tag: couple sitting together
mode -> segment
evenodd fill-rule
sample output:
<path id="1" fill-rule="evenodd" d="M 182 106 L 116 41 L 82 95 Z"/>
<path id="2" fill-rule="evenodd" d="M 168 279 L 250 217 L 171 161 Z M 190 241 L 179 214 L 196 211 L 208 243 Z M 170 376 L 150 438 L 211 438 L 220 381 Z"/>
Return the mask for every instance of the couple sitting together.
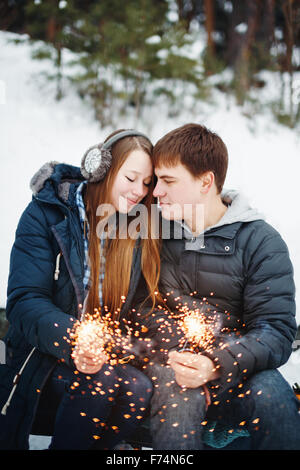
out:
<path id="1" fill-rule="evenodd" d="M 247 201 L 238 191 L 223 189 L 228 163 L 227 147 L 218 135 L 198 124 L 187 124 L 168 133 L 153 146 L 147 136 L 135 130 L 120 130 L 86 152 L 79 167 L 53 162 L 45 164 L 31 180 L 33 198 L 21 217 L 11 254 L 6 311 L 10 327 L 5 338 L 7 363 L 0 365 L 0 449 L 28 449 L 28 439 L 36 427 L 52 427 L 51 449 L 112 449 L 135 432 L 144 420 L 148 418 L 153 449 L 167 450 L 229 448 L 234 444 L 236 449 L 300 449 L 300 426 L 299 403 L 291 388 L 277 369 L 288 360 L 296 332 L 293 269 L 286 244 L 281 237 Z M 72 341 L 74 325 L 90 324 L 95 311 L 116 326 L 120 341 L 112 353 L 87 339 L 88 330 Z M 107 230 L 107 221 L 116 220 L 114 230 Z"/>

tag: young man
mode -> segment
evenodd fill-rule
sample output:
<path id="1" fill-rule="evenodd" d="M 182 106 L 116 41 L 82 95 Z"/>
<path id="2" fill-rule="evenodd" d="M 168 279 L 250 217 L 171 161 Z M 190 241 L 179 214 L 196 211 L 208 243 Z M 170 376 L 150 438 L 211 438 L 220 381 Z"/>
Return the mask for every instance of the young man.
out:
<path id="1" fill-rule="evenodd" d="M 151 413 L 151 430 L 154 449 L 204 449 L 206 443 L 211 446 L 224 447 L 233 440 L 237 448 L 268 449 L 300 449 L 300 426 L 299 403 L 292 390 L 277 369 L 288 360 L 296 331 L 293 270 L 286 245 L 277 231 L 268 224 L 258 212 L 250 207 L 242 195 L 235 191 L 224 191 L 223 186 L 227 172 L 228 158 L 226 146 L 218 135 L 197 124 L 188 124 L 170 132 L 158 141 L 154 148 L 154 161 L 157 182 L 153 195 L 158 198 L 163 219 L 173 221 L 173 237 L 163 240 L 160 289 L 167 300 L 170 310 L 178 313 L 184 307 L 202 312 L 214 337 L 209 348 L 196 349 L 197 354 L 174 349 L 169 353 L 168 365 L 149 363 L 148 372 L 155 384 Z M 174 236 L 180 227 L 183 237 Z"/>

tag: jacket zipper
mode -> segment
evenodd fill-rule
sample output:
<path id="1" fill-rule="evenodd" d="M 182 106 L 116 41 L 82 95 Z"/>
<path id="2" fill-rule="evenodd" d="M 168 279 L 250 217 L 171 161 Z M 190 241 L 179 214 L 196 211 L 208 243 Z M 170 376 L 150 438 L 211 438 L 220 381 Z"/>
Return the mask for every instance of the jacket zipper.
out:
<path id="1" fill-rule="evenodd" d="M 6 402 L 3 407 L 1 411 L 1 415 L 6 415 L 7 411 L 7 409 L 10 405 L 12 399 L 15 392 L 21 376 L 26 366 L 34 352 L 36 348 L 34 346 L 26 358 L 23 364 L 20 369 L 15 376 L 13 380 L 13 387 Z"/>
<path id="2" fill-rule="evenodd" d="M 66 251 L 63 243 L 61 239 L 54 226 L 50 226 L 53 233 L 60 248 L 61 257 L 62 256 L 64 256 L 64 259 L 75 291 L 75 293 L 77 300 L 77 305 L 79 309 L 81 308 L 78 306 L 82 306 L 82 302 L 76 280 L 75 278 L 72 270 L 67 256 L 66 255 Z M 82 312 L 80 310 L 78 313 L 78 317 L 80 317 Z M 57 257 L 58 258 L 59 254 Z"/>

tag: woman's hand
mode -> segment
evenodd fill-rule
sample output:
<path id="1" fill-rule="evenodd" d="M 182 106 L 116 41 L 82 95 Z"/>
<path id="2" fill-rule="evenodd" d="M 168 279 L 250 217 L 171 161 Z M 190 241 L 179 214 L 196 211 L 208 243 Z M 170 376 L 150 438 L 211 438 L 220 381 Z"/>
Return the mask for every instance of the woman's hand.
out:
<path id="1" fill-rule="evenodd" d="M 204 385 L 208 382 L 217 378 L 219 375 L 212 360 L 204 355 L 198 354 L 193 354 L 189 352 L 183 352 L 171 351 L 169 354 L 169 358 L 168 362 L 175 372 L 175 379 L 179 386 L 186 388 L 197 388 Z"/>
<path id="2" fill-rule="evenodd" d="M 73 360 L 78 371 L 89 374 L 94 374 L 100 371 L 102 367 L 107 360 L 105 353 L 98 352 L 96 358 L 89 350 L 85 349 L 78 344 L 74 348 L 72 355 Z"/>

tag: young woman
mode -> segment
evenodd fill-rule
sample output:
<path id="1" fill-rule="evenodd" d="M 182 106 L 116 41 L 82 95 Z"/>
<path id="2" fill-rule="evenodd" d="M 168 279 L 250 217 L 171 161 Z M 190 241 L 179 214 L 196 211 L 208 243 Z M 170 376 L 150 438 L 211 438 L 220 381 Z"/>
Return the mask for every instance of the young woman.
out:
<path id="1" fill-rule="evenodd" d="M 91 350 L 91 344 L 78 338 L 75 347 L 70 338 L 75 324 L 97 308 L 103 313 L 110 312 L 113 321 L 118 321 L 121 329 L 141 277 L 145 280 L 154 305 L 159 275 L 159 241 L 151 236 L 151 209 L 153 184 L 152 145 L 146 136 L 133 130 L 121 130 L 111 135 L 105 142 L 88 150 L 82 160 L 81 169 L 69 165 L 52 162 L 44 165 L 31 181 L 33 199 L 24 212 L 19 223 L 12 252 L 8 288 L 7 315 L 10 325 L 6 340 L 6 364 L 0 366 L 0 449 L 27 449 L 29 434 L 46 427 L 52 429 L 51 449 L 91 449 L 96 441 L 98 448 L 112 448 L 125 437 L 130 435 L 140 423 L 145 414 L 152 390 L 151 382 L 141 371 L 129 364 L 110 364 L 105 353 L 98 352 L 96 359 Z M 134 216 L 130 213 L 139 203 L 149 209 L 143 213 L 149 219 L 143 221 L 148 227 L 149 237 L 123 237 L 124 223 L 128 225 Z M 103 220 L 112 219 L 116 214 L 120 215 L 114 237 L 109 238 L 104 228 Z M 107 209 L 105 219 L 102 208 Z"/>

